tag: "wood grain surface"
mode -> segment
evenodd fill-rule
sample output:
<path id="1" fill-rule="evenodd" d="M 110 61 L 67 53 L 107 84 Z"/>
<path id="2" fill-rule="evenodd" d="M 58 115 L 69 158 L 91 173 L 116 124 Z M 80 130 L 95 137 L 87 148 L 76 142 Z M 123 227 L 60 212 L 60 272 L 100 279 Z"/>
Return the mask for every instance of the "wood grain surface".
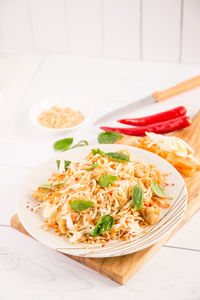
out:
<path id="1" fill-rule="evenodd" d="M 122 285 L 126 283 L 155 253 L 177 232 L 197 211 L 200 207 L 200 171 L 189 178 L 184 178 L 188 189 L 189 198 L 187 208 L 184 216 L 182 220 L 175 229 L 172 233 L 164 238 L 154 245 L 141 251 L 131 254 L 119 257 L 107 258 L 85 258 L 74 256 L 67 256 L 77 261 L 107 277 Z M 181 130 L 173 134 L 181 138 L 182 138 L 192 146 L 199 155 L 200 153 L 200 139 L 199 135 L 200 129 L 200 111 L 194 119 L 191 126 L 187 128 Z M 18 216 L 14 215 L 10 222 L 12 227 L 25 234 L 29 235 L 20 222 Z M 120 140 L 120 144 L 131 145 L 135 137 L 125 136 Z"/>

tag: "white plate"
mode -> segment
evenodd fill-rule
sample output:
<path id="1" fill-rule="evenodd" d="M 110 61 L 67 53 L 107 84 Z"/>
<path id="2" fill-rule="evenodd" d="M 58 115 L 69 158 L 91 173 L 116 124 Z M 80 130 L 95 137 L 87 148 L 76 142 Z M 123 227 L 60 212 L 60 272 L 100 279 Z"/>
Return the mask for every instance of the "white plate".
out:
<path id="1" fill-rule="evenodd" d="M 171 232 L 177 225 L 183 216 L 187 203 L 187 191 L 184 180 L 174 167 L 160 157 L 142 149 L 124 145 L 110 145 L 93 145 L 77 148 L 58 154 L 44 162 L 37 167 L 32 172 L 27 178 L 20 191 L 18 199 L 17 212 L 21 222 L 25 228 L 35 239 L 48 246 L 61 252 L 72 255 L 91 257 L 107 257 L 123 255 L 139 251 L 150 246 Z M 156 165 L 162 173 L 169 173 L 167 181 L 170 183 L 174 183 L 174 186 L 168 186 L 166 191 L 168 195 L 173 197 L 170 208 L 163 211 L 160 219 L 157 224 L 151 226 L 147 229 L 147 233 L 136 236 L 132 242 L 127 241 L 123 242 L 114 241 L 110 242 L 103 247 L 100 245 L 88 245 L 84 244 L 72 245 L 65 241 L 63 237 L 59 237 L 53 232 L 40 229 L 40 225 L 42 221 L 41 217 L 37 213 L 29 211 L 31 210 L 27 208 L 26 209 L 27 201 L 30 201 L 30 206 L 34 207 L 38 202 L 31 197 L 32 191 L 42 184 L 57 170 L 56 161 L 58 159 L 62 159 L 74 161 L 78 161 L 84 158 L 92 148 L 99 148 L 106 152 L 115 152 L 121 149 L 127 149 L 136 156 L 136 158 L 142 161 Z"/>
<path id="2" fill-rule="evenodd" d="M 37 127 L 48 132 L 54 133 L 67 132 L 79 128 L 83 126 L 90 120 L 91 116 L 91 107 L 88 103 L 88 97 L 87 99 L 82 96 L 84 95 L 78 94 L 58 94 L 53 96 L 52 96 L 42 100 L 33 105 L 33 106 L 30 111 L 30 119 L 33 124 Z M 54 128 L 50 128 L 40 125 L 38 121 L 38 117 L 39 115 L 42 111 L 50 109 L 53 106 L 55 106 L 63 108 L 69 107 L 75 110 L 78 110 L 83 114 L 84 118 L 83 122 L 77 125 L 67 128 L 60 128 L 58 129 Z"/>

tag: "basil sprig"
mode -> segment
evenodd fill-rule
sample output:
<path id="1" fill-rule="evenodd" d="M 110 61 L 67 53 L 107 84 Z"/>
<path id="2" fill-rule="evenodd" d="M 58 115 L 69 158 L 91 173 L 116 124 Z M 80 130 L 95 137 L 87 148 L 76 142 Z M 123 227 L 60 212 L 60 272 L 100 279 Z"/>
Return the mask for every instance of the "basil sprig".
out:
<path id="1" fill-rule="evenodd" d="M 64 161 L 64 165 L 65 171 L 67 171 L 69 166 L 71 163 L 71 161 L 65 160 Z"/>
<path id="2" fill-rule="evenodd" d="M 97 155 L 98 154 L 102 156 L 106 155 L 105 154 L 103 151 L 98 148 L 97 149 L 93 149 L 91 150 L 93 154 L 93 155 Z"/>
<path id="3" fill-rule="evenodd" d="M 91 235 L 95 237 L 96 236 L 100 235 L 107 231 L 111 230 L 112 226 L 113 228 L 114 222 L 114 218 L 112 216 L 108 215 L 105 215 L 101 217 L 95 227 L 91 233 Z"/>
<path id="4" fill-rule="evenodd" d="M 137 210 L 141 209 L 141 208 L 143 205 L 143 200 L 144 194 L 143 190 L 139 187 L 140 186 L 136 184 L 133 188 L 132 199 L 134 205 L 136 209 Z"/>
<path id="5" fill-rule="evenodd" d="M 116 152 L 117 153 L 110 152 L 109 153 L 105 153 L 105 155 L 115 161 L 122 162 L 128 162 L 130 161 L 129 157 L 125 154 Z"/>
<path id="6" fill-rule="evenodd" d="M 98 163 L 94 163 L 93 165 L 85 169 L 86 171 L 90 171 L 94 169 L 99 167 L 100 165 Z"/>
<path id="7" fill-rule="evenodd" d="M 60 163 L 61 161 L 60 160 L 56 160 L 58 171 L 60 167 Z"/>
<path id="8" fill-rule="evenodd" d="M 106 153 L 104 152 L 98 148 L 99 149 L 92 149 L 93 156 L 94 155 L 98 154 L 104 157 L 108 157 L 115 161 L 122 162 L 128 162 L 130 161 L 129 157 L 125 154 L 117 152 L 110 152 Z"/>
<path id="9" fill-rule="evenodd" d="M 51 189 L 53 187 L 59 186 L 64 184 L 66 181 L 59 181 L 57 182 L 53 183 L 55 182 L 53 182 L 49 184 L 45 184 L 40 186 L 40 188 Z"/>
<path id="10" fill-rule="evenodd" d="M 64 160 L 64 166 L 66 172 L 68 168 L 68 167 L 71 163 L 71 161 Z M 61 161 L 60 160 L 56 160 L 58 171 L 60 169 L 60 165 Z"/>
<path id="11" fill-rule="evenodd" d="M 73 142 L 73 138 L 67 138 L 59 140 L 54 143 L 54 150 L 57 151 L 64 151 L 68 150 L 70 146 L 71 146 Z"/>
<path id="12" fill-rule="evenodd" d="M 118 177 L 113 175 L 105 174 L 104 174 L 100 176 L 98 180 L 98 184 L 102 187 L 106 187 L 110 185 L 115 181 L 118 180 Z"/>
<path id="13" fill-rule="evenodd" d="M 78 200 L 79 199 L 71 201 L 70 206 L 72 210 L 77 211 L 83 211 L 91 207 L 91 205 L 92 207 L 94 203 L 92 201 Z"/>
<path id="14" fill-rule="evenodd" d="M 151 188 L 155 195 L 156 195 L 161 198 L 166 198 L 166 196 L 162 188 L 157 182 L 158 181 L 153 181 L 151 184 Z"/>
<path id="15" fill-rule="evenodd" d="M 89 144 L 88 143 L 86 140 L 82 140 L 76 144 L 72 146 L 71 146 L 73 142 L 73 138 L 67 138 L 59 140 L 54 143 L 54 150 L 57 151 L 64 151 L 78 147 L 84 146 Z"/>
<path id="16" fill-rule="evenodd" d="M 121 134 L 116 132 L 112 132 L 108 131 L 107 132 L 103 132 L 99 134 L 98 138 L 98 142 L 101 144 L 111 144 L 116 142 L 122 138 L 124 136 Z"/>
<path id="17" fill-rule="evenodd" d="M 86 140 L 82 140 L 70 148 L 71 149 L 84 146 L 88 145 L 88 142 Z"/>

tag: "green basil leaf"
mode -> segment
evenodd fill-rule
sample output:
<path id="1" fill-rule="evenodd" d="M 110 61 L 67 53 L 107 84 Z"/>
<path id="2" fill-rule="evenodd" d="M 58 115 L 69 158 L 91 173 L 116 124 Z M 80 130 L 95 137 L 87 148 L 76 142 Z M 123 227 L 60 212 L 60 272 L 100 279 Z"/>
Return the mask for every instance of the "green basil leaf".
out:
<path id="1" fill-rule="evenodd" d="M 57 151 L 64 151 L 68 150 L 71 145 L 73 142 L 73 138 L 67 138 L 59 140 L 54 143 L 54 150 Z"/>
<path id="2" fill-rule="evenodd" d="M 124 136 L 121 134 L 116 132 L 112 132 L 108 131 L 107 132 L 103 132 L 99 134 L 98 138 L 98 142 L 101 144 L 110 144 L 114 143 L 122 138 Z"/>
<path id="3" fill-rule="evenodd" d="M 154 193 L 155 194 L 159 197 L 162 198 L 166 198 L 166 196 L 162 188 L 157 182 L 158 181 L 153 181 L 151 184 L 151 188 Z"/>
<path id="4" fill-rule="evenodd" d="M 56 182 L 55 183 L 53 182 L 49 184 L 45 184 L 40 186 L 40 188 L 44 188 L 51 189 L 53 187 L 59 186 L 64 184 L 66 181 L 60 181 Z"/>
<path id="5" fill-rule="evenodd" d="M 54 150 L 57 151 L 65 151 L 69 149 L 73 149 L 74 148 L 83 146 L 88 145 L 88 142 L 86 140 L 82 140 L 78 143 L 71 147 L 69 146 L 71 146 L 73 142 L 73 138 L 64 138 L 66 139 L 58 140 L 58 141 L 54 143 Z"/>
<path id="6" fill-rule="evenodd" d="M 71 163 L 71 161 L 65 160 L 64 161 L 64 167 L 66 172 L 68 169 L 68 167 Z"/>
<path id="7" fill-rule="evenodd" d="M 98 184 L 102 187 L 106 187 L 110 185 L 115 181 L 118 180 L 118 177 L 113 175 L 105 174 L 104 174 L 100 176 L 98 180 Z"/>
<path id="8" fill-rule="evenodd" d="M 104 156 L 105 153 L 98 148 L 97 149 L 93 149 L 91 150 L 93 154 L 93 155 L 97 155 L 98 154 L 102 156 Z"/>
<path id="9" fill-rule="evenodd" d="M 114 222 L 114 218 L 112 216 L 108 215 L 105 215 L 101 217 L 95 227 L 91 233 L 91 235 L 95 237 L 96 236 L 100 235 L 107 231 L 111 230 L 112 226 L 113 228 Z"/>
<path id="10" fill-rule="evenodd" d="M 58 171 L 60 167 L 60 163 L 61 161 L 60 160 L 56 160 Z"/>
<path id="11" fill-rule="evenodd" d="M 94 202 L 82 200 L 73 200 L 72 202 L 71 200 L 70 206 L 72 210 L 77 211 L 83 211 L 89 208 L 94 205 Z"/>
<path id="12" fill-rule="evenodd" d="M 80 142 L 71 147 L 71 149 L 78 147 L 84 146 L 89 144 L 88 143 L 86 140 L 81 140 Z"/>
<path id="13" fill-rule="evenodd" d="M 100 166 L 98 163 L 94 163 L 91 167 L 86 168 L 85 170 L 88 171 L 92 170 Z"/>
<path id="14" fill-rule="evenodd" d="M 105 153 L 105 156 L 110 158 L 115 161 L 122 162 L 128 162 L 130 161 L 129 157 L 125 154 L 116 152 L 117 153 L 110 152 L 109 153 Z"/>
<path id="15" fill-rule="evenodd" d="M 133 189 L 132 198 L 132 200 L 136 209 L 137 210 L 141 209 L 141 208 L 143 205 L 143 200 L 144 194 L 143 190 L 139 187 L 140 186 L 136 184 Z"/>
<path id="16" fill-rule="evenodd" d="M 94 155 L 98 154 L 102 156 L 102 157 L 106 157 L 105 156 L 110 158 L 115 161 L 122 162 L 128 162 L 130 161 L 129 157 L 125 154 L 116 152 L 110 152 L 106 153 L 99 149 L 99 148 L 97 149 L 93 149 L 91 150 L 93 154 Z"/>

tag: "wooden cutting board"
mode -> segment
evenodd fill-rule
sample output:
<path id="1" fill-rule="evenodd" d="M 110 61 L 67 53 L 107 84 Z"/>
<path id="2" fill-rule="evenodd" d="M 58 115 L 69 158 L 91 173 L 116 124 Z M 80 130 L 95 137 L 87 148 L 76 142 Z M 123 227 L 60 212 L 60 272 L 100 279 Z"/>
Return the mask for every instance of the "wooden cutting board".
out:
<path id="1" fill-rule="evenodd" d="M 119 257 L 107 258 L 85 258 L 73 256 L 67 256 L 113 280 L 118 283 L 122 285 L 126 283 L 152 256 L 156 254 L 159 249 L 187 222 L 200 207 L 200 172 L 197 172 L 193 177 L 189 178 L 184 178 L 188 189 L 189 196 L 188 205 L 183 219 L 171 234 L 167 236 L 154 245 L 148 248 L 138 252 L 124 256 Z M 200 139 L 199 135 L 200 131 L 200 111 L 194 119 L 191 126 L 173 134 L 182 138 L 192 146 L 199 155 L 200 153 Z M 17 215 L 14 215 L 11 220 L 11 226 L 21 232 L 29 235 L 20 222 Z M 125 136 L 120 140 L 120 144 L 131 145 L 134 138 L 129 136 Z"/>

